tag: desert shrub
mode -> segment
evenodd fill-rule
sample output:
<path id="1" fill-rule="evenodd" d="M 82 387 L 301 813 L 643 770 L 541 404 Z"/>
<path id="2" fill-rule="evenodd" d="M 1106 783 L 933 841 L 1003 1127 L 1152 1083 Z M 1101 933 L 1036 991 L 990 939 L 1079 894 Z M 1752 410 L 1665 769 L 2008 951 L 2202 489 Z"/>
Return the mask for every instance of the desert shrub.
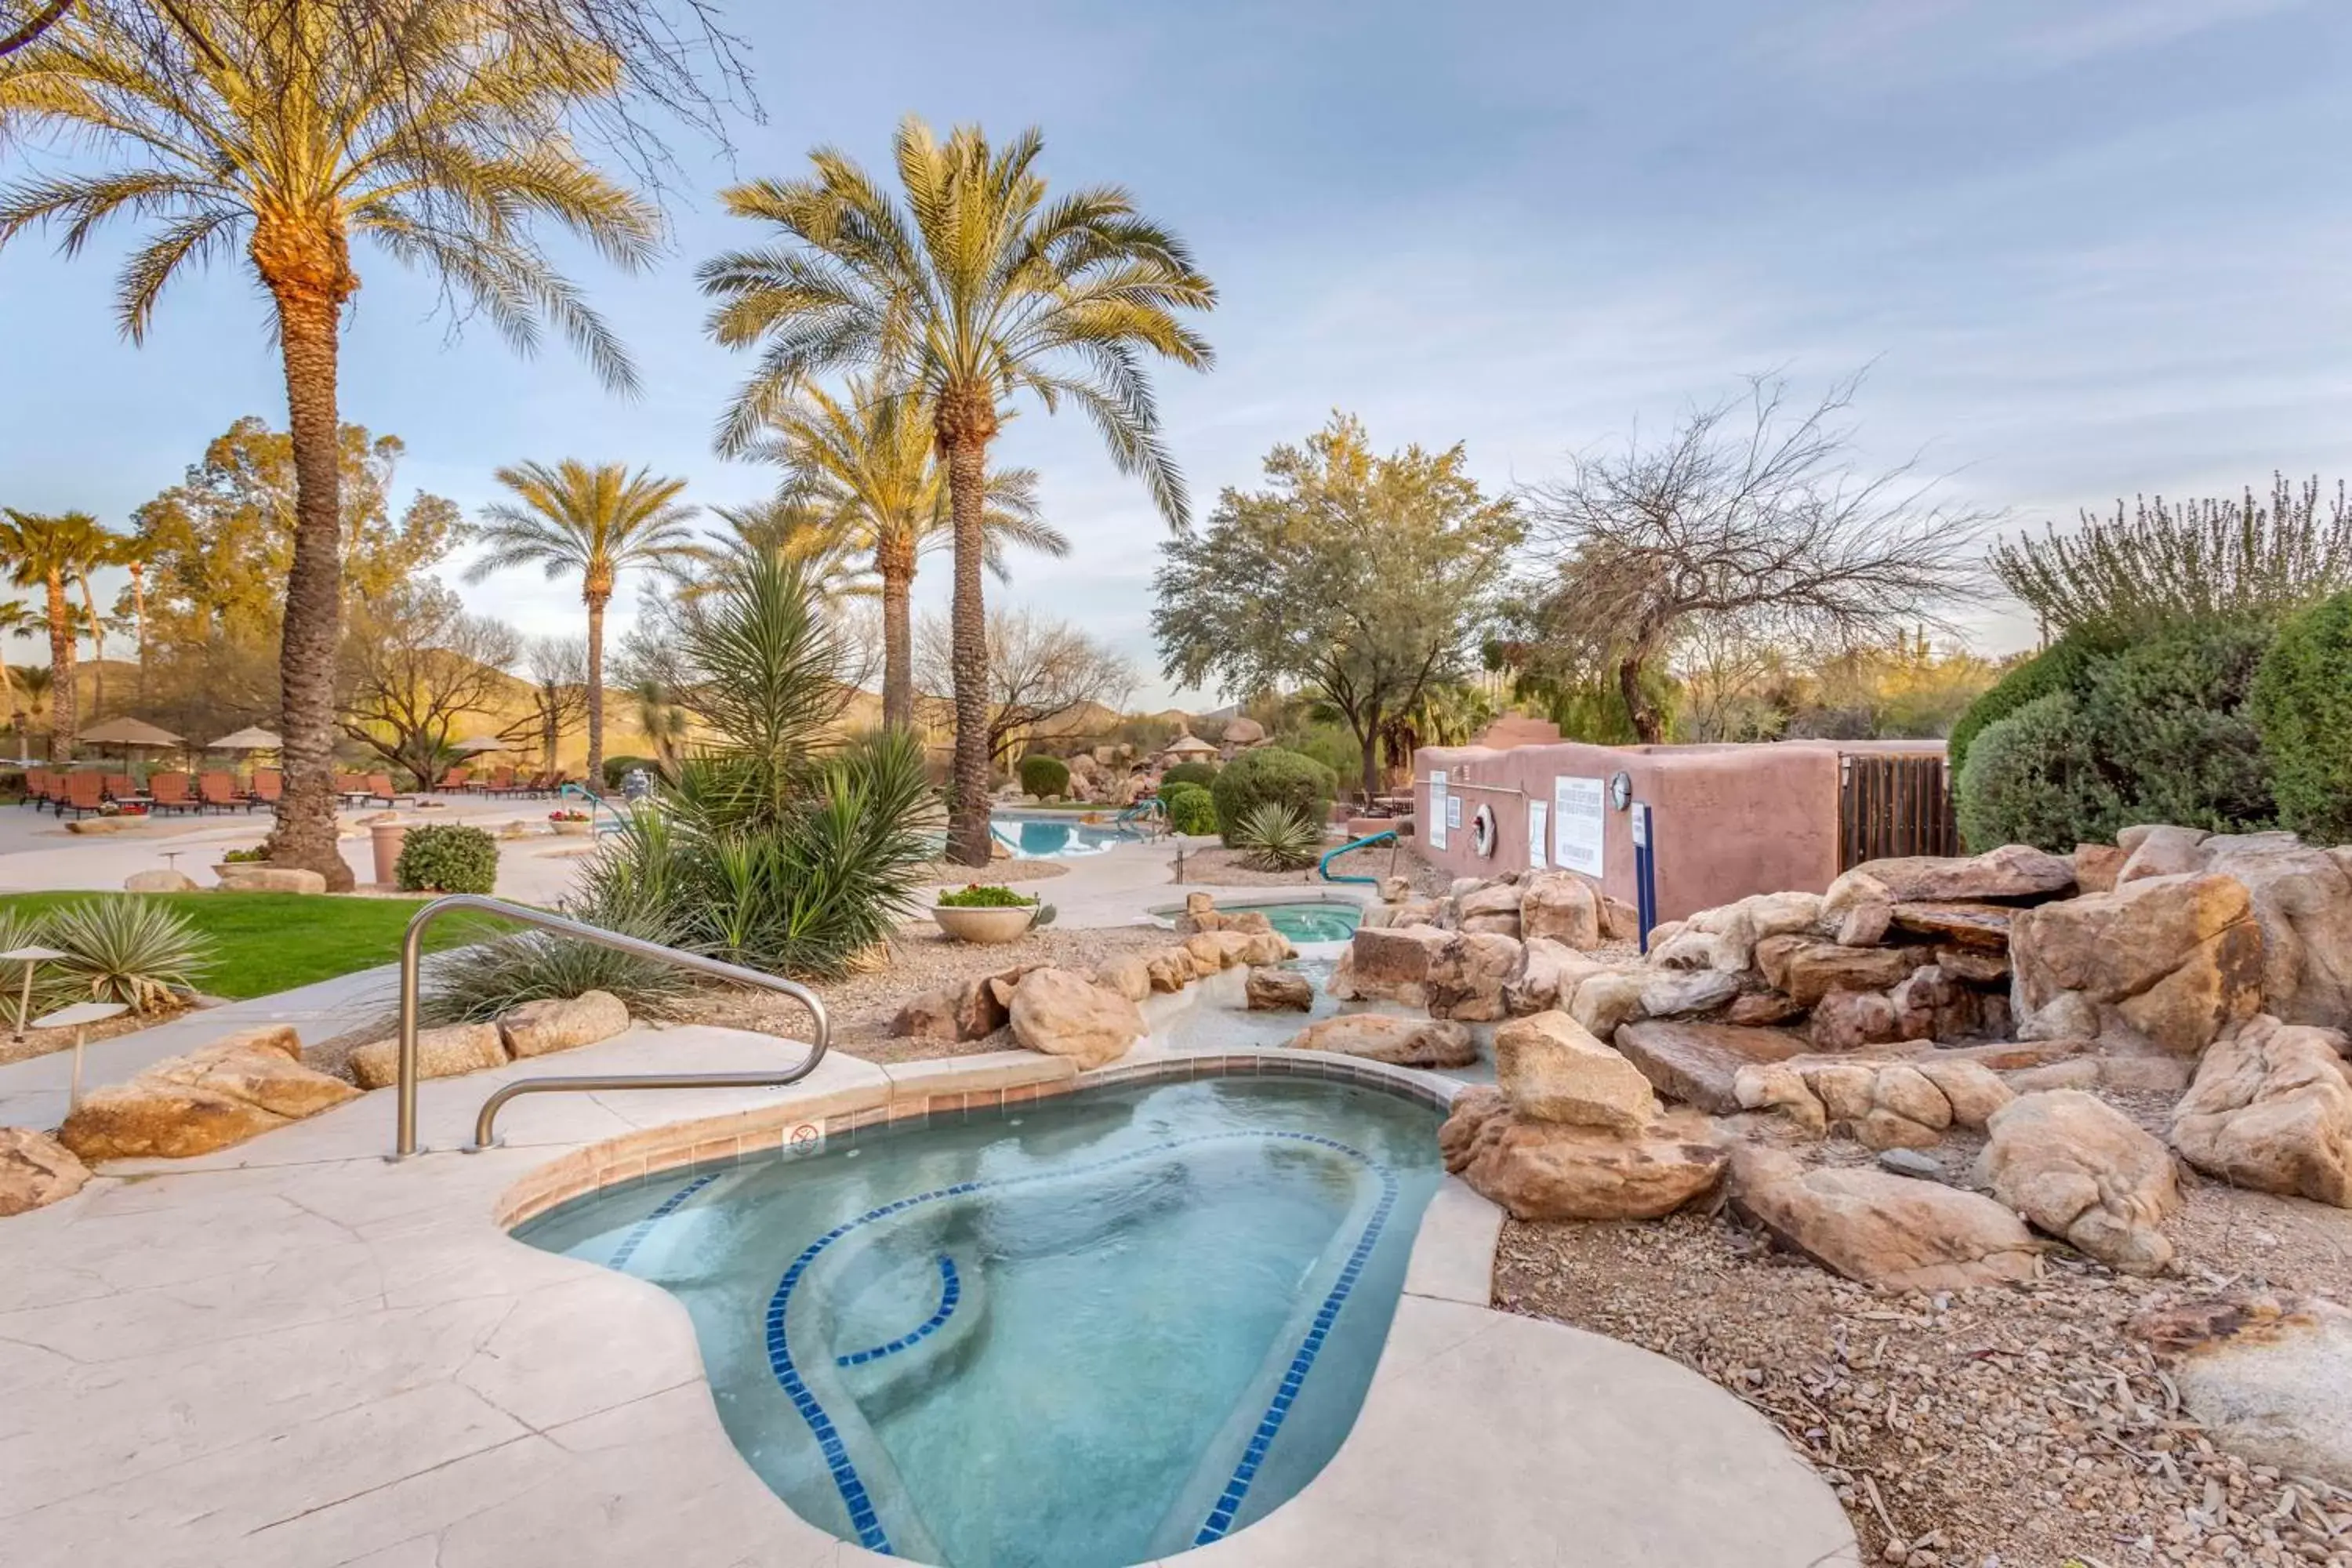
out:
<path id="1" fill-rule="evenodd" d="M 972 883 L 961 889 L 942 890 L 934 901 L 940 908 L 1006 908 L 1033 906 L 1039 901 L 1036 898 L 1021 894 L 1003 885 Z"/>
<path id="2" fill-rule="evenodd" d="M 2027 703 L 1984 729 L 1969 750 L 1967 765 L 1958 775 L 1956 805 L 1961 833 L 1969 848 L 1979 850 L 2020 841 L 2053 850 L 2070 849 L 2078 842 L 2105 838 L 2122 825 L 2120 799 L 2099 763 L 2090 731 L 2075 697 L 2057 690 Z"/>
<path id="3" fill-rule="evenodd" d="M 1069 788 L 1069 769 L 1061 759 L 1042 753 L 1023 757 L 1018 763 L 1018 774 L 1023 791 L 1026 794 L 1040 798 L 1066 795 Z"/>
<path id="4" fill-rule="evenodd" d="M 617 792 L 627 774 L 634 770 L 642 768 L 652 777 L 657 779 L 661 776 L 661 768 L 656 759 L 633 755 L 606 757 L 602 766 L 603 790 L 607 793 Z"/>
<path id="5" fill-rule="evenodd" d="M 169 1002 L 174 990 L 191 989 L 212 962 L 212 946 L 185 915 L 153 900 L 108 897 L 66 904 L 51 911 L 45 924 L 46 944 L 67 954 L 53 966 L 79 999 L 120 1002 L 142 1014 Z"/>
<path id="6" fill-rule="evenodd" d="M 2078 700 L 2092 749 L 2121 798 L 2122 822 L 2166 822 L 2224 832 L 2263 827 L 2274 821 L 2276 807 L 2251 698 L 2255 679 L 2274 632 L 2261 620 L 2242 619 L 2182 622 L 2089 667 Z"/>
<path id="7" fill-rule="evenodd" d="M 497 842 L 489 833 L 480 828 L 457 824 L 440 824 L 414 827 L 407 832 L 395 868 L 396 884 L 404 890 L 488 894 L 494 889 L 499 856 Z"/>
<path id="8" fill-rule="evenodd" d="M 2352 843 L 2352 594 L 2342 593 L 2284 621 L 2263 659 L 2254 684 L 2252 702 L 2282 824 L 2317 841 Z"/>
<path id="9" fill-rule="evenodd" d="M 1163 784 L 1160 791 L 1160 798 L 1166 809 L 1171 828 L 1178 834 L 1202 835 L 1219 831 L 1219 820 L 1211 791 L 1197 783 Z"/>
<path id="10" fill-rule="evenodd" d="M 1244 752 L 1221 772 L 1210 788 L 1216 816 L 1227 847 L 1240 847 L 1234 836 L 1236 826 L 1261 805 L 1287 807 L 1318 826 L 1325 820 L 1338 788 L 1338 776 L 1330 767 L 1301 753 L 1269 746 Z"/>
<path id="11" fill-rule="evenodd" d="M 1192 784 L 1205 789 L 1213 784 L 1220 771 L 1216 764 L 1204 762 L 1185 762 L 1171 765 L 1160 775 L 1163 796 L 1167 787 L 1175 784 Z"/>
<path id="12" fill-rule="evenodd" d="M 1295 807 L 1269 802 L 1250 808 L 1228 837 L 1231 844 L 1243 851 L 1245 865 L 1265 872 L 1298 869 L 1313 863 L 1320 853 L 1324 836 L 1321 817 L 1309 817 Z"/>
<path id="13" fill-rule="evenodd" d="M 2089 634 L 2080 634 L 2063 638 L 2011 669 L 1972 702 L 1953 725 L 1948 737 L 1947 752 L 1951 774 L 1956 780 L 1963 770 L 1973 741 L 1984 729 L 2031 702 L 2053 692 L 2078 690 L 2086 679 L 2091 667 L 2109 650 L 2109 646 Z"/>
<path id="14" fill-rule="evenodd" d="M 486 1022 L 526 1003 L 543 999 L 575 997 L 593 989 L 611 993 L 639 1016 L 659 1016 L 670 1012 L 693 984 L 689 972 L 550 931 L 527 931 L 456 948 L 428 961 L 419 1010 L 427 1025 Z M 644 927 L 623 933 L 667 943 L 671 933 L 658 928 Z"/>

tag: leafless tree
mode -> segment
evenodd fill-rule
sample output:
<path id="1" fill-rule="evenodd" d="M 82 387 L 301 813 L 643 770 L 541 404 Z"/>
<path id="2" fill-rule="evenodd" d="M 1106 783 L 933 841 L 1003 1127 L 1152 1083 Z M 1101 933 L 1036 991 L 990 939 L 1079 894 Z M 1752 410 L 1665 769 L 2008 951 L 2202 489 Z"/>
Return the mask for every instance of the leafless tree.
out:
<path id="1" fill-rule="evenodd" d="M 587 660 L 583 643 L 556 637 L 531 639 L 522 649 L 521 673 L 529 687 L 527 710 L 499 731 L 499 738 L 510 743 L 535 740 L 541 750 L 543 768 L 552 772 L 562 739 L 580 727 L 586 716 Z M 600 781 L 590 780 L 590 788 L 601 788 Z"/>
<path id="2" fill-rule="evenodd" d="M 436 781 L 449 761 L 453 729 L 466 715 L 492 713 L 510 692 L 514 679 L 505 672 L 519 660 L 520 651 L 513 630 L 499 621 L 467 614 L 455 594 L 429 578 L 402 584 L 384 596 L 354 605 L 342 644 L 339 722 L 348 735 L 425 784 Z"/>
<path id="3" fill-rule="evenodd" d="M 990 610 L 986 621 L 988 720 L 986 731 L 991 763 L 1003 767 L 1030 737 L 1063 731 L 1092 706 L 1116 710 L 1123 705 L 1138 679 L 1133 666 L 1122 656 L 1069 623 L 1040 617 L 1022 609 Z M 952 723 L 950 628 L 942 618 L 927 616 L 918 632 L 915 660 L 919 705 L 929 721 L 944 728 Z"/>
<path id="4" fill-rule="evenodd" d="M 1785 382 L 1758 377 L 1746 395 L 1687 414 L 1662 444 L 1632 439 L 1622 452 L 1575 458 L 1570 477 L 1529 492 L 1536 538 L 1551 550 L 1550 573 L 1525 613 L 1538 660 L 1613 677 L 1638 739 L 1648 744 L 1664 740 L 1664 716 L 1641 680 L 1701 624 L 1736 618 L 1767 639 L 1815 644 L 1869 642 L 1912 625 L 1943 626 L 1942 607 L 1980 580 L 1979 546 L 1990 517 L 1941 502 L 1912 462 L 1873 476 L 1857 470 L 1849 412 L 1859 378 L 1838 382 L 1809 410 L 1790 406 Z"/>

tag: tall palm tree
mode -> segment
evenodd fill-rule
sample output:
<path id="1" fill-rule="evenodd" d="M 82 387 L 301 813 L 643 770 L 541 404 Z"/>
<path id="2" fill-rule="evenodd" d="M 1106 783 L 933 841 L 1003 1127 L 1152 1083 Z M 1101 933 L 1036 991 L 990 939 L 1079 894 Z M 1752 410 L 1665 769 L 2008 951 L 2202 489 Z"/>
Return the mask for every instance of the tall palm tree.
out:
<path id="1" fill-rule="evenodd" d="M 789 488 L 773 498 L 737 507 L 713 506 L 712 514 L 725 528 L 715 547 L 705 552 L 705 563 L 717 569 L 681 584 L 681 597 L 702 598 L 724 586 L 730 568 L 745 566 L 762 557 L 799 565 L 815 602 L 829 611 L 837 610 L 845 601 L 865 597 L 878 591 L 873 574 L 846 530 L 827 511 L 813 506 L 796 489 Z"/>
<path id="2" fill-rule="evenodd" d="M 90 534 L 73 574 L 84 598 L 85 624 L 93 651 L 91 718 L 101 716 L 104 705 L 105 633 L 109 623 L 100 615 L 92 574 L 104 567 L 126 564 L 130 559 L 129 547 L 135 542 L 129 536 L 115 532 L 92 521 Z"/>
<path id="3" fill-rule="evenodd" d="M 940 460 L 933 413 L 918 392 L 891 390 L 871 375 L 851 375 L 845 398 L 811 384 L 772 414 L 759 452 L 786 468 L 794 495 L 826 516 L 845 547 L 866 557 L 880 584 L 884 645 L 883 721 L 892 728 L 908 727 L 914 719 L 910 594 L 920 554 L 954 540 L 946 469 Z M 1014 544 L 1059 557 L 1069 551 L 1067 539 L 1042 520 L 1034 469 L 990 469 L 985 483 L 982 524 L 985 564 L 1002 581 L 1008 575 L 1003 547 Z"/>
<path id="4" fill-rule="evenodd" d="M 5 685 L 12 723 L 17 738 L 17 755 L 29 756 L 29 732 L 26 695 L 5 657 L 5 647 L 0 647 L 0 684 Z M 0 601 L 0 636 L 29 637 L 44 626 L 44 618 L 34 611 L 22 600 Z"/>
<path id="5" fill-rule="evenodd" d="M 153 223 L 123 267 L 116 298 L 118 324 L 135 342 L 143 339 L 164 286 L 190 267 L 242 252 L 269 300 L 286 381 L 296 478 L 296 527 L 279 657 L 286 784 L 270 845 L 273 860 L 320 871 L 339 889 L 352 879 L 335 846 L 333 673 L 341 616 L 338 358 L 343 306 L 359 286 L 351 241 L 367 236 L 400 262 L 422 267 L 528 352 L 552 321 L 609 385 L 631 391 L 635 377 L 617 341 L 538 246 L 533 226 L 551 220 L 625 268 L 647 260 L 660 234 L 653 208 L 583 161 L 565 132 L 571 113 L 615 100 L 624 82 L 611 53 L 507 32 L 496 9 L 426 0 L 373 0 L 375 26 L 343 26 L 336 6 L 310 0 L 210 0 L 173 10 L 174 28 L 137 28 L 134 7 L 78 5 L 23 50 L 0 60 L 0 142 L 38 139 L 113 153 L 112 164 L 21 181 L 0 190 L 0 245 L 36 224 L 62 224 L 64 249 L 75 253 L 110 216 Z"/>
<path id="6" fill-rule="evenodd" d="M 1176 312 L 1213 308 L 1216 293 L 1175 234 L 1139 216 L 1128 194 L 1112 186 L 1082 189 L 1048 202 L 1045 180 L 1034 172 L 1043 138 L 1032 129 L 994 151 L 977 129 L 961 128 L 944 142 L 911 115 L 899 125 L 893 149 L 902 195 L 895 197 L 840 151 L 817 149 L 809 178 L 742 184 L 724 193 L 730 212 L 776 228 L 786 244 L 719 255 L 699 269 L 703 289 L 717 300 L 709 328 L 722 344 L 760 349 L 757 368 L 721 423 L 721 449 L 746 451 L 797 392 L 825 372 L 862 368 L 919 395 L 931 413 L 933 440 L 947 468 L 955 553 L 951 624 L 956 732 L 950 856 L 965 864 L 985 864 L 990 855 L 987 661 L 982 584 L 988 450 L 1014 395 L 1026 390 L 1050 412 L 1066 398 L 1090 416 L 1119 468 L 1141 475 L 1171 524 L 1183 526 L 1189 509 L 1181 474 L 1161 443 L 1145 354 L 1206 369 L 1212 351 Z"/>
<path id="7" fill-rule="evenodd" d="M 63 763 L 71 759 L 78 726 L 75 677 L 77 631 L 76 608 L 68 596 L 68 584 L 84 576 L 93 557 L 102 552 L 105 531 L 89 513 L 33 514 L 8 509 L 0 526 L 0 561 L 5 562 L 15 585 L 45 590 L 44 616 L 50 652 L 52 717 L 49 743 L 51 762 Z"/>
<path id="8" fill-rule="evenodd" d="M 488 548 L 465 574 L 476 583 L 497 571 L 519 565 L 541 565 L 550 580 L 576 572 L 587 614 L 587 777 L 601 782 L 604 755 L 604 617 L 621 573 L 635 567 L 666 568 L 700 550 L 687 523 L 698 509 L 677 504 L 686 480 L 653 478 L 644 468 L 632 474 L 622 463 L 593 466 L 569 458 L 553 467 L 531 461 L 497 470 L 495 477 L 517 495 L 518 502 L 497 502 L 486 509 L 477 536 Z"/>

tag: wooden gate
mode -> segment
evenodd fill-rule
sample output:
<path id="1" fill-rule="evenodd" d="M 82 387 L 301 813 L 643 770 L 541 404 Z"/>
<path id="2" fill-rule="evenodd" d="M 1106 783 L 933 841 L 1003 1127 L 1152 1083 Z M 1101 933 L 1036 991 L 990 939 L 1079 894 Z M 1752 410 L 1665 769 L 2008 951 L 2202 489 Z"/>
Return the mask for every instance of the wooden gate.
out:
<path id="1" fill-rule="evenodd" d="M 1961 850 L 1944 757 L 1933 753 L 1853 753 L 1842 756 L 1840 868 L 1872 859 L 1898 856 L 1960 854 Z"/>

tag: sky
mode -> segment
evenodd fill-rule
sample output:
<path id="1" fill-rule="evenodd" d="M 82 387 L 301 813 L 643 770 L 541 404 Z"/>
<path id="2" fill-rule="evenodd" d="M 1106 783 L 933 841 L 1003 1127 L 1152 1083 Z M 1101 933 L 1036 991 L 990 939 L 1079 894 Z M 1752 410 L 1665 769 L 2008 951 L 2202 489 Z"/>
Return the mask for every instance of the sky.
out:
<path id="1" fill-rule="evenodd" d="M 667 255 L 638 276 L 559 251 L 637 358 L 646 395 L 615 398 L 559 344 L 520 359 L 482 324 L 451 322 L 431 284 L 368 249 L 342 353 L 342 415 L 408 444 L 400 483 L 451 497 L 470 513 L 498 495 L 492 469 L 521 458 L 618 460 L 683 477 L 705 505 L 754 500 L 771 475 L 714 456 L 710 426 L 747 367 L 707 338 L 696 263 L 761 237 L 715 197 L 735 179 L 801 174 L 812 146 L 833 143 L 881 170 L 899 116 L 1045 133 L 1042 170 L 1055 185 L 1114 182 L 1190 241 L 1222 298 L 1201 325 L 1218 353 L 1213 371 L 1160 373 L 1165 434 L 1203 511 L 1223 486 L 1253 486 L 1269 447 L 1310 434 L 1338 407 L 1361 415 L 1377 447 L 1465 445 L 1472 471 L 1496 490 L 1559 477 L 1573 454 L 1621 444 L 1776 372 L 1806 395 L 1867 365 L 1855 412 L 1866 466 L 1916 460 L 1953 500 L 2032 528 L 2137 493 L 2231 493 L 2272 473 L 2352 475 L 2352 192 L 2342 157 L 2352 138 L 2352 7 L 2326 0 L 1599 0 L 1578 5 L 1309 0 L 1127 6 L 1010 0 L 984 8 L 915 0 L 887 7 L 735 5 L 764 118 L 734 122 L 731 151 L 680 136 Z M 119 339 L 109 306 L 119 237 L 68 261 L 35 234 L 0 252 L 0 505 L 89 510 L 119 526 L 241 414 L 283 422 L 282 384 L 256 286 L 234 265 L 177 285 L 143 347 Z M 1006 428 L 996 460 L 1038 468 L 1047 514 L 1074 542 L 1066 560 L 1021 559 L 998 599 L 1081 623 L 1135 660 L 1138 705 L 1218 697 L 1169 689 L 1150 639 L 1150 575 L 1166 525 L 1080 417 L 1026 409 Z M 532 635 L 577 631 L 577 589 L 517 572 L 461 591 Z M 2032 639 L 2014 610 L 1987 601 L 1958 612 L 1977 646 L 1998 653 Z M 944 605 L 945 559 L 918 579 L 918 606 Z"/>

